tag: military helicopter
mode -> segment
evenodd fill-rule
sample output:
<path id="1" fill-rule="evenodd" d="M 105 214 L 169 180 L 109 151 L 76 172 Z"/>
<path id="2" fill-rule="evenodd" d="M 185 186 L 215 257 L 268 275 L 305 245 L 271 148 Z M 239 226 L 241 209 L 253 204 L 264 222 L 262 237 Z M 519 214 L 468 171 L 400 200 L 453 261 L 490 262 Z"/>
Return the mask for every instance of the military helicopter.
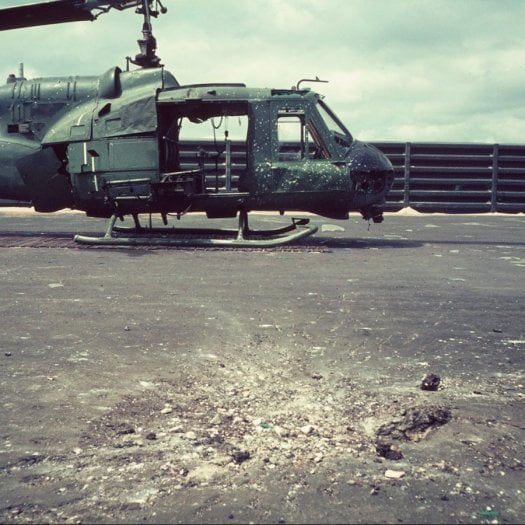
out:
<path id="1" fill-rule="evenodd" d="M 269 246 L 287 243 L 317 232 L 307 218 L 292 217 L 292 225 L 273 230 L 250 230 L 248 223 L 249 211 L 311 213 L 334 219 L 347 219 L 351 211 L 359 211 L 365 220 L 383 221 L 381 205 L 393 182 L 393 167 L 386 156 L 371 145 L 356 140 L 319 94 L 300 84 L 323 81 L 318 78 L 302 80 L 290 89 L 253 88 L 241 83 L 180 84 L 160 63 L 152 30 L 152 19 L 167 11 L 159 0 L 56 0 L 0 9 L 0 30 L 93 19 L 108 11 L 134 8 L 142 18 L 142 38 L 138 40 L 140 52 L 133 58 L 127 57 L 126 68 L 112 67 L 100 76 L 72 76 L 25 79 L 22 72 L 10 75 L 0 90 L 0 198 L 30 201 L 36 212 L 53 212 L 66 208 L 84 211 L 88 216 L 109 219 L 104 236 L 74 236 L 79 243 L 110 245 L 164 244 L 223 244 L 237 246 Z M 168 218 L 196 212 L 204 212 L 208 218 L 238 218 L 236 229 L 196 229 L 168 226 Z M 160 215 L 164 226 L 153 228 L 152 215 Z M 134 219 L 131 228 L 116 224 L 129 216 Z M 139 215 L 149 214 L 149 227 L 141 224 Z"/>

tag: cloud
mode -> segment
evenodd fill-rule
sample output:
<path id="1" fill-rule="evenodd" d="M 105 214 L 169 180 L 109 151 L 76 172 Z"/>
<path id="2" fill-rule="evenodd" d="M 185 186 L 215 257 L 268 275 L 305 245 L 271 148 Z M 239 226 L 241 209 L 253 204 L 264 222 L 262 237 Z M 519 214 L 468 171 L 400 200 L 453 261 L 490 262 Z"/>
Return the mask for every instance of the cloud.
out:
<path id="1" fill-rule="evenodd" d="M 329 84 L 311 84 L 312 88 L 326 95 L 326 100 L 357 137 L 369 140 L 382 140 L 463 142 L 468 141 L 524 142 L 525 33 L 521 27 L 525 18 L 525 3 L 516 0 L 335 0 L 164 0 L 169 12 L 153 22 L 161 60 L 181 83 L 212 82 L 242 82 L 259 87 L 290 87 L 302 78 L 318 77 L 329 80 Z M 136 39 L 140 37 L 141 20 L 131 11 L 111 12 L 95 21 L 1 32 L 3 51 L 2 67 L 5 75 L 16 70 L 19 61 L 25 63 L 27 76 L 100 74 L 113 65 L 125 66 L 125 57 L 137 53 Z"/>

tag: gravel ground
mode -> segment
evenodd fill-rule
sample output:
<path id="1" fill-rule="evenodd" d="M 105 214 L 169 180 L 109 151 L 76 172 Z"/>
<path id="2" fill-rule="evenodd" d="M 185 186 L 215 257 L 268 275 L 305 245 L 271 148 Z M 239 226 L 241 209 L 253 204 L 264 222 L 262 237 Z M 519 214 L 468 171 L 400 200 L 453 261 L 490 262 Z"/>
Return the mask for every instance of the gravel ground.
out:
<path id="1" fill-rule="evenodd" d="M 370 226 L 354 216 L 350 221 L 319 221 L 319 233 L 287 249 L 227 250 L 185 249 L 99 249 L 41 242 L 59 232 L 103 230 L 101 222 L 75 214 L 36 215 L 8 210 L 0 213 L 0 231 L 11 236 L 1 245 L 0 348 L 2 410 L 0 414 L 0 521 L 6 523 L 520 523 L 525 520 L 523 388 L 525 225 L 523 216 L 387 216 L 383 224 Z M 256 219 L 267 224 L 281 219 L 262 216 Z"/>

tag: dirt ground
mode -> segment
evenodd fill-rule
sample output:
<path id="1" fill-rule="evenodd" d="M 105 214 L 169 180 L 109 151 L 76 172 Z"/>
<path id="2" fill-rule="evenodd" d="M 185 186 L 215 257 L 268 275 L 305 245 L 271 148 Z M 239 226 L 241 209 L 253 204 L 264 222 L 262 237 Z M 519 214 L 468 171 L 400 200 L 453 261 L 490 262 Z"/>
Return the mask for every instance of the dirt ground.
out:
<path id="1" fill-rule="evenodd" d="M 80 231 L 103 230 L 103 222 L 76 214 L 37 215 L 6 210 L 0 212 L 0 320 L 0 522 L 9 523 L 520 523 L 525 521 L 524 447 L 525 243 L 524 216 L 387 216 L 383 224 L 369 226 L 356 216 L 347 221 L 318 221 L 319 233 L 285 249 L 102 249 L 48 241 Z M 258 217 L 267 224 L 284 218 Z"/>

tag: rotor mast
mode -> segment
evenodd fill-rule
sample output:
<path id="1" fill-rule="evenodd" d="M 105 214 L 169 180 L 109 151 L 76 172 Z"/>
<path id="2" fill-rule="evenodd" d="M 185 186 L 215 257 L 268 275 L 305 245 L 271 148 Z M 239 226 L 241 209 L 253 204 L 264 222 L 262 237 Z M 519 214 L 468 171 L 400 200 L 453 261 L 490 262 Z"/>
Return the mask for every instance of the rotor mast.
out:
<path id="1" fill-rule="evenodd" d="M 142 30 L 143 38 L 137 40 L 140 51 L 140 53 L 135 56 L 135 59 L 128 58 L 130 62 L 143 68 L 153 68 L 162 66 L 160 59 L 156 54 L 157 44 L 152 32 L 151 16 L 158 16 L 158 10 L 151 11 L 148 0 L 143 0 L 142 7 L 137 8 L 136 11 L 139 14 L 143 14 L 144 20 Z M 157 0 L 157 3 L 160 5 L 162 14 L 166 12 L 166 8 Z"/>

